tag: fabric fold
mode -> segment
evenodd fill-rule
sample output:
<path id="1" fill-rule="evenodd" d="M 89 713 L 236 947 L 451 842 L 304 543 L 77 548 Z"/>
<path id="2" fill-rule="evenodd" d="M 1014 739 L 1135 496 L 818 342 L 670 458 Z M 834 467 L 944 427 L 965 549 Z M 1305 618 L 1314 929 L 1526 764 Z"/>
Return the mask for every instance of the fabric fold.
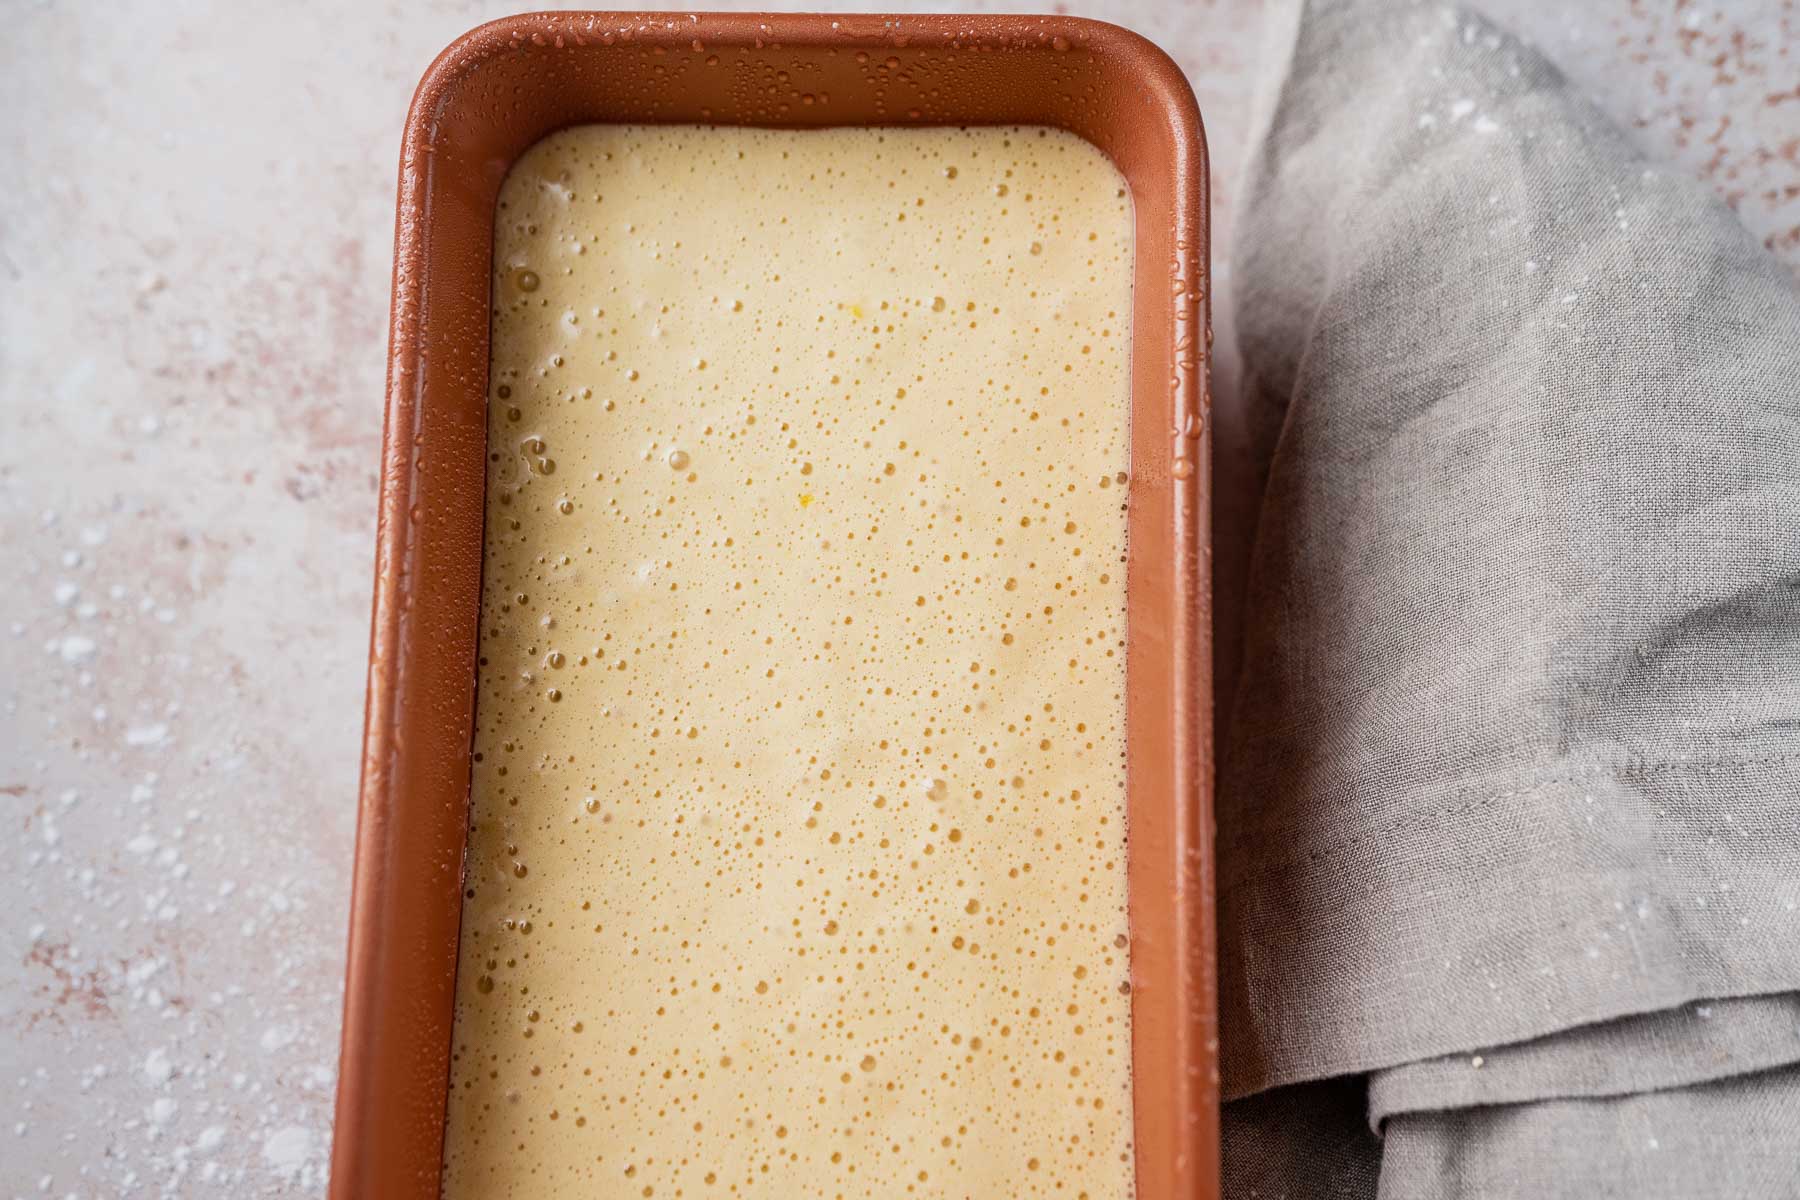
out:
<path id="1" fill-rule="evenodd" d="M 1800 993 L 1694 1003 L 1678 1009 L 1577 1028 L 1531 1041 L 1407 1064 L 1375 1073 L 1368 1085 L 1368 1122 L 1378 1133 L 1389 1118 L 1405 1114 L 1536 1101 L 1624 1096 L 1712 1082 L 1800 1064 Z"/>
<path id="2" fill-rule="evenodd" d="M 1387 1124 L 1377 1193 L 1381 1200 L 1489 1200 L 1494 1197 L 1568 1197 L 1583 1200 L 1695 1200 L 1700 1197 L 1785 1199 L 1800 1195 L 1800 1151 L 1796 1147 L 1796 1130 L 1800 1130 L 1800 1068 L 1790 1067 L 1697 1086 L 1618 1097 L 1562 1100 L 1396 1116 Z"/>

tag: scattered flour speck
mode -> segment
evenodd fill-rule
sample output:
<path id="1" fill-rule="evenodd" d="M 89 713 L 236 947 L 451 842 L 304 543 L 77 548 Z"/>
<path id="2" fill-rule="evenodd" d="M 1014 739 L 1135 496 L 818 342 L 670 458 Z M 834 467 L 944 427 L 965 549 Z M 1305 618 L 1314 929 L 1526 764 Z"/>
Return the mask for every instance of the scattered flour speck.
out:
<path id="1" fill-rule="evenodd" d="M 160 744 L 166 740 L 168 733 L 168 726 L 162 723 L 140 726 L 134 726 L 127 730 L 125 738 L 127 744 L 136 747 L 152 746 Z"/>
<path id="2" fill-rule="evenodd" d="M 62 639 L 59 646 L 59 653 L 64 662 L 73 664 L 83 662 L 92 657 L 96 649 L 96 644 L 92 639 L 78 635 L 70 635 Z"/>
<path id="3" fill-rule="evenodd" d="M 299 1174 L 311 1153 L 313 1136 L 310 1130 L 297 1126 L 287 1126 L 269 1135 L 263 1143 L 263 1158 L 284 1181 L 291 1181 Z"/>
<path id="4" fill-rule="evenodd" d="M 143 1065 L 143 1071 L 147 1079 L 153 1084 L 159 1086 L 167 1084 L 174 1074 L 174 1069 L 165 1049 L 157 1048 L 149 1053 Z"/>

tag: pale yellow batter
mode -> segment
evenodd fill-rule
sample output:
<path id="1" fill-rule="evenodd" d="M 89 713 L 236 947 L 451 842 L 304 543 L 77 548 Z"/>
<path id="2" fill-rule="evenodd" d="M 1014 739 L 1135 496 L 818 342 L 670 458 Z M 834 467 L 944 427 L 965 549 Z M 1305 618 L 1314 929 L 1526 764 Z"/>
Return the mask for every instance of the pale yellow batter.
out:
<path id="1" fill-rule="evenodd" d="M 444 1181 L 446 1197 L 1124 1197 L 1132 1192 L 1123 753 L 1130 205 L 1120 176 L 1095 148 L 1067 134 L 1037 129 L 771 131 L 592 126 L 556 134 L 529 151 L 504 184 L 496 228 L 487 535 L 474 776 Z"/>

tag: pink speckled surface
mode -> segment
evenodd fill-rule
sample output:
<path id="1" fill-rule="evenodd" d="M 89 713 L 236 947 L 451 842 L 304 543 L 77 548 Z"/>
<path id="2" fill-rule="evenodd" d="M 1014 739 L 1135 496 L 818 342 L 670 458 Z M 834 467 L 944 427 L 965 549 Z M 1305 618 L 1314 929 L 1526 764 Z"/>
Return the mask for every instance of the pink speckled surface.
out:
<path id="1" fill-rule="evenodd" d="M 436 50 L 470 25 L 512 9 L 498 4 L 338 0 L 276 9 L 197 0 L 183 5 L 121 4 L 102 20 L 70 3 L 12 6 L 0 50 L 0 139 L 12 179 L 0 196 L 0 533 L 9 554 L 0 593 L 0 809 L 11 835 L 0 852 L 7 917 L 0 940 L 0 1196 L 308 1196 L 322 1192 L 330 1125 L 366 647 L 395 165 L 400 124 L 413 83 Z M 1800 23 L 1793 0 L 1558 3 L 1492 0 L 1486 11 L 1539 43 L 1655 156 L 1704 178 L 1790 267 L 1800 268 Z M 1134 27 L 1169 49 L 1195 82 L 1212 140 L 1221 284 L 1262 5 L 1245 0 L 1182 4 L 1137 0 L 1077 9 Z M 1220 296 L 1220 351 L 1229 350 L 1230 311 Z M 1222 354 L 1220 390 L 1228 398 L 1234 369 Z"/>

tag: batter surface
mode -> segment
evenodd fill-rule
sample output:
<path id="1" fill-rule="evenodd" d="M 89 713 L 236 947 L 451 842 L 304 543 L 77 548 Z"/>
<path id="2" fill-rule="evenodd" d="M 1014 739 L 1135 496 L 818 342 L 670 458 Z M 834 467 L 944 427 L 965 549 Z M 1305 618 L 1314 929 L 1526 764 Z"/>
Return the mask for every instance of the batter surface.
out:
<path id="1" fill-rule="evenodd" d="M 504 182 L 496 225 L 487 525 L 472 807 L 444 1176 L 446 1197 L 1124 1197 L 1132 1192 L 1124 822 L 1125 553 L 1131 210 L 1121 176 L 1096 149 L 1066 133 L 1022 128 L 815 131 L 597 126 L 560 132 L 531 149 Z"/>

